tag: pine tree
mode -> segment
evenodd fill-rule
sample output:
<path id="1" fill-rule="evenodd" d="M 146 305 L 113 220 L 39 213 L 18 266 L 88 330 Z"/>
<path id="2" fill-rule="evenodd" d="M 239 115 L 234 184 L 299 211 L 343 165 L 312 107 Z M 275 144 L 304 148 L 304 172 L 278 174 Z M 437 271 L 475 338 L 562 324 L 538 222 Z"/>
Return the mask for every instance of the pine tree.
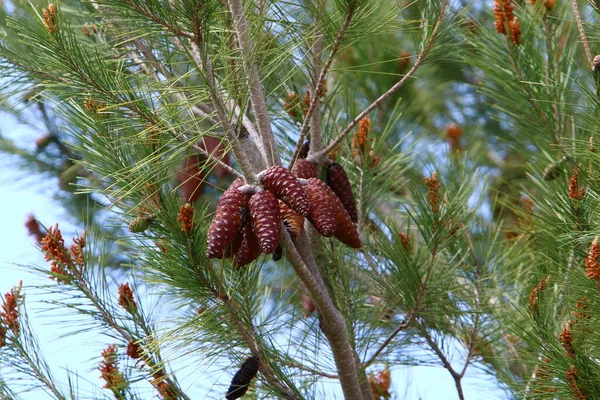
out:
<path id="1" fill-rule="evenodd" d="M 596 399 L 600 397 L 595 308 L 599 308 L 600 240 L 596 122 L 600 101 L 600 57 L 592 53 L 600 16 L 597 2 L 495 0 L 491 2 L 320 0 L 290 2 L 254 0 L 97 0 L 0 4 L 1 107 L 26 123 L 39 119 L 44 127 L 32 151 L 0 136 L 0 151 L 16 156 L 24 170 L 59 177 L 59 197 L 84 232 L 68 243 L 53 220 L 45 228 L 34 218 L 27 223 L 48 263 L 35 269 L 50 280 L 45 288 L 17 287 L 5 294 L 0 311 L 0 368 L 9 372 L 0 378 L 0 398 L 16 399 L 32 385 L 55 399 L 80 398 L 70 375 L 64 380 L 48 367 L 27 314 L 25 294 L 42 289 L 56 294 L 54 305 L 77 313 L 94 328 L 114 339 L 114 344 L 98 351 L 99 397 L 190 399 L 175 362 L 183 357 L 194 361 L 199 377 L 219 369 L 221 376 L 205 396 L 304 399 L 337 397 L 364 400 L 399 397 L 408 382 L 393 382 L 392 373 L 403 366 L 426 362 L 446 369 L 456 384 L 456 396 L 462 400 L 465 373 L 475 368 L 487 372 L 514 398 Z M 169 317 L 147 307 L 143 297 L 157 294 L 169 304 Z"/>

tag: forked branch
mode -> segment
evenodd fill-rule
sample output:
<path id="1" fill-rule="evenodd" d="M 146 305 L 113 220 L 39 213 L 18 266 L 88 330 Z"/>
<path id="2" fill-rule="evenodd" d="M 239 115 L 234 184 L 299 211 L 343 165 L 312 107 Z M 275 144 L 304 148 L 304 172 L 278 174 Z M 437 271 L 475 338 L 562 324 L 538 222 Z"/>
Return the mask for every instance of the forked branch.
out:
<path id="1" fill-rule="evenodd" d="M 339 144 L 358 123 L 381 103 L 399 89 L 414 75 L 417 70 L 426 60 L 436 40 L 445 15 L 448 3 L 448 0 L 443 0 L 438 18 L 431 35 L 425 46 L 412 67 L 402 78 L 387 91 L 374 101 L 352 121 L 348 125 L 339 135 L 336 139 L 332 141 L 329 145 L 318 154 L 317 157 L 324 157 Z"/>

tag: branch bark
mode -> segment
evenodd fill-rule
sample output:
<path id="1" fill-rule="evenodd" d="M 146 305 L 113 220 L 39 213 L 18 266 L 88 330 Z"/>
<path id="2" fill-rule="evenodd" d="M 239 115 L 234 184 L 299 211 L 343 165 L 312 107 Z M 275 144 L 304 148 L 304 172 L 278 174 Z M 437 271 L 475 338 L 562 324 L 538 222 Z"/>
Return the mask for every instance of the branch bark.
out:
<path id="1" fill-rule="evenodd" d="M 319 313 L 321 329 L 329 341 L 338 373 L 345 399 L 362 400 L 360 385 L 353 352 L 347 337 L 347 329 L 343 316 L 336 308 L 327 292 L 322 288 L 317 279 L 311 272 L 298 252 L 287 231 L 282 230 L 282 238 L 286 248 L 286 255 L 300 279 L 305 285 Z"/>
<path id="2" fill-rule="evenodd" d="M 241 0 L 228 0 L 229 7 L 241 52 L 245 73 L 247 78 L 250 91 L 250 98 L 259 131 L 266 154 L 267 167 L 268 166 L 281 164 L 274 136 L 272 131 L 265 98 L 258 72 L 258 67 L 253 60 L 251 49 L 252 44 L 248 32 L 248 22 L 244 14 L 243 4 Z"/>
<path id="3" fill-rule="evenodd" d="M 300 130 L 300 135 L 297 143 L 290 163 L 289 168 L 291 170 L 298 156 L 299 152 L 308 132 L 309 125 L 312 120 L 311 117 L 320 104 L 317 100 L 322 89 L 326 75 L 337 52 L 340 44 L 344 36 L 354 14 L 354 5 L 349 5 L 348 12 L 346 18 L 334 42 L 330 53 L 322 68 L 320 70 L 317 80 L 316 80 L 309 107 L 302 126 Z M 311 142 L 311 153 L 315 155 L 320 155 L 323 153 L 316 152 Z M 319 151 L 322 146 L 319 139 Z"/>

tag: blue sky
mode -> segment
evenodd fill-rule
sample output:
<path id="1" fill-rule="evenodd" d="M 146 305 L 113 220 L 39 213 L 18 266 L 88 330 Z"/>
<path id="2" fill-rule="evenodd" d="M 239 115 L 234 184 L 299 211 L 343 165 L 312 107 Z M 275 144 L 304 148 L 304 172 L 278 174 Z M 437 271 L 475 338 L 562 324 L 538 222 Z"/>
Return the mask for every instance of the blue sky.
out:
<path id="1" fill-rule="evenodd" d="M 59 184 L 54 180 L 41 180 L 16 170 L 12 161 L 5 156 L 0 156 L 0 219 L 3 223 L 0 232 L 0 293 L 6 292 L 22 278 L 24 284 L 29 315 L 41 341 L 44 352 L 53 368 L 56 377 L 64 380 L 64 369 L 75 370 L 95 385 L 101 386 L 97 366 L 100 359 L 100 351 L 112 342 L 109 338 L 92 334 L 69 335 L 69 330 L 60 322 L 66 318 L 62 310 L 40 313 L 48 307 L 37 303 L 45 297 L 26 287 L 49 283 L 48 277 L 33 274 L 25 267 L 14 264 L 47 266 L 42 256 L 34 246 L 34 240 L 27 235 L 24 222 L 30 212 L 34 214 L 46 225 L 60 224 L 66 243 L 82 228 L 72 226 L 67 223 L 68 218 L 58 204 L 52 200 L 52 192 Z M 394 370 L 392 377 L 392 391 L 395 399 L 452 400 L 457 399 L 454 382 L 446 370 L 440 367 L 418 366 Z M 230 375 L 221 373 L 210 374 L 211 383 L 191 371 L 187 370 L 181 380 L 192 399 L 204 399 L 223 398 Z M 494 379 L 471 367 L 463 381 L 466 399 L 497 400 L 511 398 L 497 388 Z M 41 132 L 17 124 L 12 117 L 0 113 L 0 134 L 30 146 Z M 108 395 L 107 391 L 92 392 L 93 385 L 82 381 L 80 387 L 87 398 L 100 398 Z M 39 392 L 24 395 L 25 399 L 42 400 L 51 398 Z M 146 391 L 148 400 L 157 397 Z M 0 377 L 7 372 L 0 369 Z M 220 382 L 213 386 L 214 379 Z"/>

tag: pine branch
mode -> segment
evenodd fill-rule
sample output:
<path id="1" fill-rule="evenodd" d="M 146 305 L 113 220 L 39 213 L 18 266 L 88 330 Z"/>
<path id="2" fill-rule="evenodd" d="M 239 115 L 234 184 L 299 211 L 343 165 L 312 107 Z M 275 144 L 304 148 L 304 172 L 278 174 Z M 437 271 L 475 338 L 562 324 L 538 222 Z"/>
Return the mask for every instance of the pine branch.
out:
<path id="1" fill-rule="evenodd" d="M 316 110 L 320 115 L 320 94 L 323 89 L 325 79 L 333 60 L 337 53 L 342 40 L 350 24 L 355 11 L 356 3 L 352 2 L 348 7 L 347 15 L 333 44 L 329 55 L 322 68 L 317 63 L 320 57 L 320 51 L 316 51 L 322 48 L 321 40 L 323 40 L 322 35 L 317 38 L 313 52 L 314 61 L 313 70 L 316 75 L 318 71 L 318 78 L 312 82 L 314 87 L 311 97 L 309 108 L 306 115 L 300 130 L 300 135 L 295 148 L 289 167 L 290 171 L 292 169 L 308 132 L 310 126 L 317 123 L 317 119 L 312 117 Z M 316 133 L 316 140 L 311 140 L 311 144 L 310 153 L 317 156 L 328 152 L 320 152 L 322 145 L 319 129 Z M 320 120 L 318 120 L 319 127 L 320 129 Z M 313 145 L 313 141 L 318 142 Z M 318 158 L 316 161 L 321 162 Z"/>
<path id="2" fill-rule="evenodd" d="M 356 399 L 361 390 L 353 352 L 347 337 L 347 331 L 344 319 L 333 303 L 331 299 L 300 255 L 286 230 L 282 230 L 282 237 L 286 250 L 286 254 L 298 276 L 305 285 L 319 312 L 320 324 L 322 330 L 329 342 L 334 358 L 345 399 Z"/>
<path id="3" fill-rule="evenodd" d="M 385 340 L 373 354 L 369 359 L 363 362 L 363 366 L 367 367 L 376 362 L 377 358 L 387 347 L 400 332 L 408 328 L 416 319 L 420 310 L 421 303 L 426 291 L 433 269 L 437 255 L 437 248 L 434 247 L 431 253 L 430 260 L 426 274 L 418 289 L 414 304 L 406 317 Z"/>
<path id="4" fill-rule="evenodd" d="M 438 357 L 442 363 L 443 367 L 448 370 L 454 380 L 458 396 L 460 400 L 464 400 L 465 398 L 463 392 L 461 381 L 462 375 L 456 372 L 447 358 L 433 339 L 423 324 L 419 324 L 420 329 L 421 333 L 426 340 L 430 347 Z"/>
<path id="5" fill-rule="evenodd" d="M 448 0 L 442 0 L 442 4 L 438 18 L 431 35 L 423 50 L 419 55 L 413 66 L 400 81 L 394 85 L 378 98 L 374 101 L 353 120 L 348 125 L 323 151 L 316 155 L 318 157 L 324 157 L 338 145 L 356 125 L 382 102 L 389 97 L 399 89 L 414 75 L 417 70 L 425 61 L 436 40 L 445 15 L 448 4 Z"/>
<path id="6" fill-rule="evenodd" d="M 220 159 L 214 156 L 214 154 L 210 153 L 203 148 L 196 144 L 191 146 L 200 153 L 206 157 L 213 163 L 215 163 L 221 167 L 225 169 L 231 174 L 240 178 L 244 178 L 244 175 L 239 172 Z"/>
<path id="7" fill-rule="evenodd" d="M 185 31 L 178 27 L 160 18 L 149 11 L 141 7 L 133 1 L 129 0 L 123 0 L 123 2 L 129 6 L 134 10 L 139 13 L 147 17 L 154 22 L 164 27 L 173 34 L 180 37 L 185 37 L 189 39 L 193 39 L 193 34 Z"/>
<path id="8" fill-rule="evenodd" d="M 250 163 L 240 144 L 240 140 L 249 140 L 246 138 L 241 138 L 234 132 L 228 119 L 226 110 L 219 93 L 216 84 L 216 80 L 210 59 L 208 57 L 202 58 L 201 53 L 202 38 L 194 36 L 194 40 L 191 44 L 192 48 L 190 53 L 198 69 L 203 72 L 211 95 L 212 101 L 222 128 L 227 134 L 232 143 L 232 149 L 248 183 L 254 183 L 256 180 L 254 168 Z M 177 47 L 184 51 L 185 47 L 176 36 L 173 40 Z"/>
<path id="9" fill-rule="evenodd" d="M 579 34 L 584 48 L 589 67 L 592 68 L 593 58 L 589 44 L 583 25 L 581 16 L 579 10 L 578 0 L 572 0 L 573 11 L 578 29 Z"/>
<path id="10" fill-rule="evenodd" d="M 260 80 L 258 68 L 252 57 L 250 36 L 248 34 L 248 22 L 244 14 L 244 9 L 242 0 L 227 0 L 237 36 L 239 46 L 241 51 L 244 68 L 250 91 L 250 98 L 260 134 L 262 139 L 263 149 L 266 153 L 266 161 L 268 166 L 281 164 L 280 158 L 272 130 L 265 98 Z"/>

